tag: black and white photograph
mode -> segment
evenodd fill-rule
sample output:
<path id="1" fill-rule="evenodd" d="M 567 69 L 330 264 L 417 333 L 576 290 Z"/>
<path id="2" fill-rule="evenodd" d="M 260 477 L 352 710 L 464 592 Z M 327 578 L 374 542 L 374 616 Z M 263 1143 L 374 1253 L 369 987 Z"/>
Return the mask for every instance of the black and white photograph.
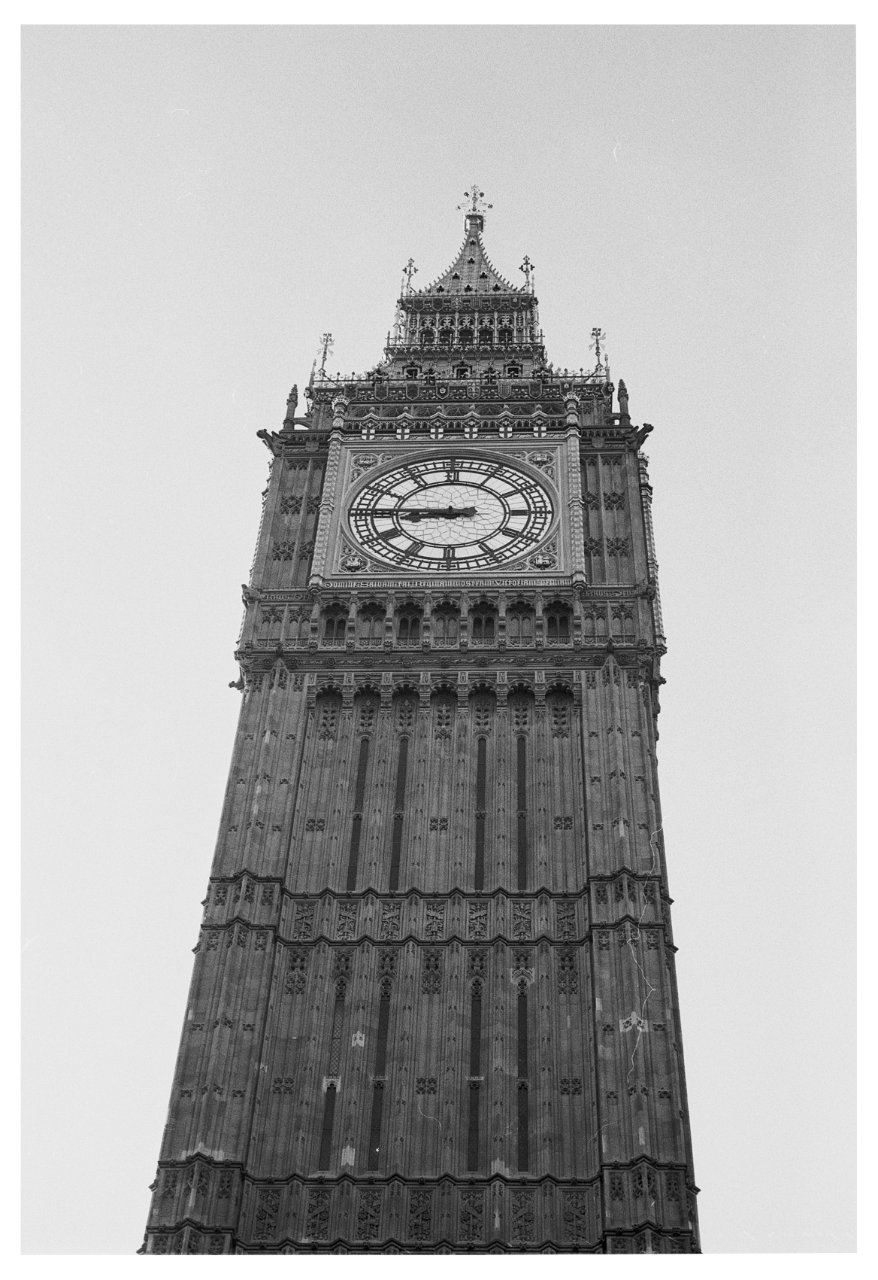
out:
<path id="1" fill-rule="evenodd" d="M 855 736 L 856 171 L 854 24 L 557 22 L 552 11 L 496 21 L 469 11 L 264 22 L 258 8 L 229 25 L 179 15 L 22 26 L 22 1255 L 140 1260 L 137 1255 L 304 1255 L 308 1276 L 382 1255 L 489 1255 L 654 1255 L 854 1257 L 856 1238 Z"/>

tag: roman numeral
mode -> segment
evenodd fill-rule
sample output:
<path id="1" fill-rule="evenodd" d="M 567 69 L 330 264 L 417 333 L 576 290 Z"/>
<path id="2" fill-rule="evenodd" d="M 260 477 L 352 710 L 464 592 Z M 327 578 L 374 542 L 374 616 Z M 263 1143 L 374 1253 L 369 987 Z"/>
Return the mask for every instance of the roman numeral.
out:
<path id="1" fill-rule="evenodd" d="M 365 545 L 376 545 L 390 540 L 394 538 L 402 536 L 401 532 L 394 527 L 388 530 L 374 533 L 362 539 Z"/>

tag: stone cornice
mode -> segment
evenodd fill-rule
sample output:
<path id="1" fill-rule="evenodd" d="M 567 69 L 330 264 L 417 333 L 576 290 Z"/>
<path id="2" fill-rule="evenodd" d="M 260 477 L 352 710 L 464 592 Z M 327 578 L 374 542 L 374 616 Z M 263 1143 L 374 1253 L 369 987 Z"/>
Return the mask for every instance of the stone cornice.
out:
<path id="1" fill-rule="evenodd" d="M 447 580 L 438 576 L 422 575 L 416 578 L 360 577 L 334 578 L 323 588 L 274 589 L 244 588 L 248 598 L 245 602 L 313 604 L 315 598 L 320 601 L 338 591 L 371 593 L 376 591 L 416 593 L 420 595 L 462 593 L 472 590 L 484 595 L 514 594 L 517 589 L 535 591 L 558 585 L 592 603 L 609 602 L 622 599 L 652 598 L 655 591 L 654 584 L 637 583 L 630 585 L 580 585 L 574 582 L 572 575 L 533 575 L 527 579 L 511 575 L 509 580 L 502 580 L 496 575 L 490 579 L 466 578 L 461 575 Z M 593 645 L 607 646 L 607 640 L 584 642 Z"/>
<path id="2" fill-rule="evenodd" d="M 636 870 L 622 864 L 612 872 L 596 873 L 587 877 L 578 889 L 553 890 L 543 886 L 528 890 L 505 889 L 501 887 L 478 892 L 457 887 L 441 891 L 424 890 L 416 887 L 391 893 L 372 887 L 355 890 L 338 890 L 327 887 L 308 892 L 287 890 L 278 877 L 266 876 L 243 867 L 228 875 L 210 877 L 210 885 L 234 884 L 246 877 L 256 884 L 273 884 L 278 886 L 283 896 L 298 901 L 318 901 L 327 896 L 340 901 L 352 901 L 371 896 L 381 900 L 400 901 L 413 897 L 426 901 L 455 897 L 479 902 L 500 897 L 515 901 L 530 901 L 537 897 L 544 897 L 561 902 L 580 898 L 587 894 L 592 884 L 610 884 L 623 875 L 640 883 L 661 882 L 661 873 Z M 671 905 L 674 900 L 664 893 L 665 900 Z"/>
<path id="3" fill-rule="evenodd" d="M 502 934 L 476 939 L 454 933 L 445 938 L 419 937 L 410 932 L 398 938 L 386 939 L 364 932 L 348 938 L 334 938 L 322 932 L 310 938 L 287 937 L 279 926 L 269 923 L 254 923 L 238 915 L 220 923 L 205 922 L 201 927 L 202 937 L 193 949 L 197 954 L 202 948 L 202 940 L 212 934 L 227 933 L 232 930 L 242 928 L 251 933 L 270 934 L 276 944 L 291 948 L 313 947 L 323 944 L 334 949 L 341 949 L 371 945 L 376 948 L 401 948 L 412 945 L 418 948 L 440 950 L 455 947 L 475 950 L 500 946 L 520 950 L 542 946 L 565 950 L 589 945 L 597 933 L 614 933 L 627 926 L 636 931 L 636 937 L 627 936 L 620 939 L 620 945 L 627 945 L 652 931 L 663 932 L 667 927 L 663 919 L 644 921 L 627 912 L 610 921 L 594 921 L 576 936 L 567 939 L 554 937 L 545 932 L 530 938 L 517 938 Z M 665 939 L 665 951 L 677 952 L 677 947 Z M 379 901 L 400 901 L 401 897 L 394 898 L 382 894 Z M 445 900 L 445 895 L 436 895 L 436 900 Z"/>
<path id="4" fill-rule="evenodd" d="M 474 1172 L 463 1175 L 447 1174 L 415 1178 L 396 1173 L 369 1172 L 364 1174 L 321 1174 L 309 1176 L 295 1173 L 282 1177 L 260 1177 L 247 1173 L 245 1162 L 219 1159 L 196 1150 L 184 1160 L 159 1159 L 158 1169 L 184 1169 L 198 1160 L 215 1169 L 231 1169 L 240 1171 L 244 1182 L 261 1186 L 271 1185 L 282 1186 L 296 1184 L 317 1187 L 347 1185 L 352 1187 L 397 1185 L 435 1189 L 447 1184 L 465 1188 L 498 1184 L 513 1188 L 533 1188 L 544 1186 L 580 1189 L 599 1185 L 605 1170 L 620 1171 L 633 1170 L 643 1165 L 659 1171 L 687 1174 L 685 1161 L 662 1161 L 644 1155 L 626 1162 L 601 1162 L 598 1172 L 587 1178 L 566 1178 L 551 1174 L 506 1176 L 500 1172 L 488 1174 Z M 687 1178 L 686 1187 L 696 1192 L 698 1188 Z M 647 1219 L 641 1225 L 651 1225 Z"/>

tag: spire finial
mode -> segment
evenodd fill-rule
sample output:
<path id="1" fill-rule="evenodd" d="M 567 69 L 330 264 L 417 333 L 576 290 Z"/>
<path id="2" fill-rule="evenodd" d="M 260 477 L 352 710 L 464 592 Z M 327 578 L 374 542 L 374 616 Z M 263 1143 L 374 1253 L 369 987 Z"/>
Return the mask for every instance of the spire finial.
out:
<path id="1" fill-rule="evenodd" d="M 334 345 L 334 341 L 333 336 L 329 331 L 321 335 L 319 354 L 321 359 L 319 373 L 321 379 L 325 378 L 325 367 L 327 358 Z"/>
<path id="2" fill-rule="evenodd" d="M 531 279 L 536 265 L 532 263 L 527 254 L 525 256 L 519 269 L 525 274 L 526 286 L 529 290 L 531 286 Z"/>
<path id="3" fill-rule="evenodd" d="M 590 349 L 595 351 L 596 361 L 595 373 L 601 371 L 604 367 L 601 348 L 601 343 L 605 340 L 606 336 L 605 332 L 600 327 L 596 327 L 591 330 L 591 335 L 593 340 L 590 345 Z"/>
<path id="4" fill-rule="evenodd" d="M 403 270 L 403 275 L 406 280 L 406 284 L 401 286 L 401 291 L 407 295 L 413 293 L 411 280 L 413 275 L 417 273 L 418 269 L 414 264 L 414 260 L 410 257 Z"/>
<path id="5" fill-rule="evenodd" d="M 468 203 L 458 205 L 458 209 L 469 214 L 482 214 L 485 210 L 493 208 L 492 204 L 484 202 L 484 191 L 480 189 L 477 183 L 473 183 L 470 190 L 463 192 Z"/>

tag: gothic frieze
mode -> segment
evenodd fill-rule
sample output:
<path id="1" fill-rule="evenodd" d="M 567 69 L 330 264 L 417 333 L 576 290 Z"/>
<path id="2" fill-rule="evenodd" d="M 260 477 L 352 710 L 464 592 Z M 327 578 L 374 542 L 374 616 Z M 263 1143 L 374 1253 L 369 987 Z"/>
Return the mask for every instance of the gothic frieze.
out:
<path id="1" fill-rule="evenodd" d="M 548 1242 L 587 1249 L 600 1238 L 601 1185 L 598 1179 L 568 1184 L 546 1178 L 526 1188 L 499 1177 L 475 1183 L 461 1179 L 377 1179 L 369 1184 L 343 1178 L 322 1183 L 293 1179 L 266 1185 L 250 1184 L 241 1213 L 250 1228 L 241 1233 L 248 1239 L 284 1239 L 315 1251 L 333 1251 L 337 1241 L 346 1241 L 345 1251 L 369 1250 L 409 1252 L 440 1252 L 447 1241 L 447 1251 L 487 1251 L 492 1244 L 501 1250 L 537 1251 Z"/>
<path id="2" fill-rule="evenodd" d="M 346 1174 L 318 1179 L 297 1175 L 266 1180 L 201 1159 L 175 1164 L 165 1162 L 159 1171 L 156 1204 L 143 1246 L 146 1253 L 181 1254 L 359 1252 L 401 1253 L 544 1252 L 683 1253 L 696 1251 L 688 1218 L 696 1192 L 683 1165 L 645 1160 L 606 1166 L 587 1180 L 544 1176 L 523 1181 L 498 1174 L 489 1178 L 370 1176 L 368 1181 Z M 228 1230 L 229 1213 L 220 1196 L 233 1185 L 241 1205 L 235 1232 Z M 193 1205 L 191 1188 L 200 1180 L 203 1192 Z"/>
<path id="3" fill-rule="evenodd" d="M 542 890 L 517 894 L 499 890 L 477 895 L 455 890 L 440 895 L 414 890 L 404 895 L 379 893 L 369 890 L 345 893 L 328 890 L 314 897 L 293 893 L 274 882 L 245 874 L 210 884 L 199 947 L 209 951 L 253 944 L 258 952 L 274 945 L 362 943 L 436 945 L 483 943 L 487 945 L 582 945 L 592 940 L 600 950 L 612 933 L 620 947 L 635 942 L 652 951 L 664 944 L 668 901 L 658 875 L 647 876 L 630 873 L 588 881 L 577 894 Z"/>
<path id="4" fill-rule="evenodd" d="M 279 660 L 275 650 L 262 655 L 256 648 L 237 650 L 235 657 L 245 671 L 248 689 L 261 689 L 280 661 L 280 686 L 298 693 L 308 685 L 340 685 L 345 672 L 351 676 L 354 689 L 370 686 L 370 672 L 380 672 L 382 677 L 389 676 L 394 687 L 408 687 L 415 678 L 419 687 L 437 689 L 448 684 L 450 677 L 455 684 L 484 684 L 491 688 L 506 685 L 540 683 L 538 671 L 551 672 L 552 683 L 566 685 L 575 690 L 580 687 L 583 675 L 590 676 L 607 664 L 607 646 L 596 644 L 581 651 L 575 667 L 571 665 L 572 655 L 537 649 L 532 654 L 467 651 L 467 665 L 462 667 L 459 657 L 438 652 L 406 654 L 395 651 L 341 651 L 337 657 L 331 653 L 302 650 L 294 654 L 285 650 Z M 654 651 L 645 652 L 641 647 L 617 645 L 611 651 L 618 667 L 636 679 L 654 679 L 650 666 Z"/>
<path id="5" fill-rule="evenodd" d="M 541 891 L 520 895 L 499 890 L 478 895 L 457 890 L 438 895 L 414 890 L 405 895 L 374 893 L 366 890 L 355 893 L 326 892 L 321 895 L 305 897 L 289 892 L 277 882 L 243 873 L 237 877 L 212 882 L 205 908 L 204 927 L 227 926 L 240 919 L 253 928 L 277 924 L 279 941 L 348 941 L 399 942 L 412 939 L 429 943 L 499 941 L 514 943 L 552 941 L 564 943 L 584 940 L 588 932 L 588 891 L 585 885 L 578 895 Z M 428 829 L 440 833 L 448 830 L 448 817 L 436 814 L 427 818 Z M 311 821 L 314 830 L 321 819 Z"/>

